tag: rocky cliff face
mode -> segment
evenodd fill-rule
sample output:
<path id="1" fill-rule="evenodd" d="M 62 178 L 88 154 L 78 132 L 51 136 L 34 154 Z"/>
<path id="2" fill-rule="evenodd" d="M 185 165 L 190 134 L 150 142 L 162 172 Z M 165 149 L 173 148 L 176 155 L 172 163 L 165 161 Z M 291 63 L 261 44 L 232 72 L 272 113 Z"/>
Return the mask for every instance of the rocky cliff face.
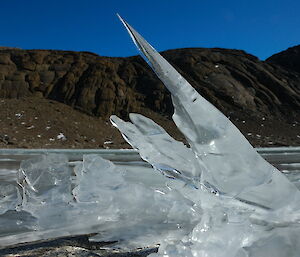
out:
<path id="1" fill-rule="evenodd" d="M 125 117 L 130 112 L 139 112 L 147 107 L 153 111 L 168 114 L 173 113 L 170 96 L 160 81 L 140 57 L 119 58 L 101 57 L 91 53 L 83 52 L 7 49 L 0 49 L 0 98 L 19 98 L 27 96 L 34 96 L 57 100 L 89 114 L 106 118 L 111 114 L 115 114 Z M 266 115 L 286 117 L 290 117 L 300 112 L 300 70 L 293 63 L 299 63 L 299 46 L 292 62 L 290 56 L 295 53 L 287 50 L 288 55 L 277 54 L 264 62 L 251 55 L 239 50 L 218 49 L 203 49 L 199 48 L 170 50 L 162 53 L 203 96 L 227 115 L 234 113 L 242 113 L 252 115 Z"/>

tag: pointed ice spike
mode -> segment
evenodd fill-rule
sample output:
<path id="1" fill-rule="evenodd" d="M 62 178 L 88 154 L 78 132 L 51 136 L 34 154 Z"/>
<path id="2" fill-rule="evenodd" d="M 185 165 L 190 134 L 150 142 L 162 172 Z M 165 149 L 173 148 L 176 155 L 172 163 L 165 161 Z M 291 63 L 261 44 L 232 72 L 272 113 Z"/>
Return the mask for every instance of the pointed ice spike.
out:
<path id="1" fill-rule="evenodd" d="M 299 204 L 300 194 L 296 187 L 289 182 L 278 170 L 268 163 L 259 155 L 242 134 L 230 121 L 227 117 L 200 95 L 143 37 L 142 37 L 123 19 L 119 16 L 134 42 L 142 53 L 149 61 L 152 68 L 160 79 L 171 93 L 175 111 L 173 119 L 177 126 L 186 137 L 196 157 L 204 163 L 208 174 L 202 174 L 202 179 L 217 188 L 221 191 L 229 195 L 248 202 L 252 202 L 273 209 L 279 208 L 285 206 L 290 203 Z"/>
<path id="2" fill-rule="evenodd" d="M 185 118 L 186 120 L 186 124 L 177 124 L 182 122 L 175 113 L 174 121 L 187 138 L 192 147 L 194 147 L 194 143 L 201 143 L 203 146 L 212 142 L 217 137 L 221 137 L 229 128 L 235 132 L 235 136 L 242 138 L 243 144 L 248 144 L 250 149 L 252 148 L 244 137 L 232 123 L 214 106 L 205 99 L 179 74 L 174 67 L 167 62 L 149 43 L 124 20 L 118 14 L 118 16 L 126 28 L 137 47 L 141 51 L 142 55 L 146 57 L 150 65 L 159 78 L 171 93 L 172 94 L 175 112 L 184 113 Z M 209 150 L 212 151 L 211 146 Z"/>
<path id="3" fill-rule="evenodd" d="M 195 91 L 191 86 L 188 88 L 181 87 L 180 84 L 184 82 L 184 83 L 188 82 L 160 55 L 137 31 L 136 31 L 119 15 L 117 14 L 119 18 L 124 25 L 132 39 L 135 44 L 140 51 L 142 55 L 146 58 L 146 61 L 149 61 L 149 64 L 171 93 L 175 94 L 178 89 L 182 90 L 183 89 L 188 89 L 186 93 L 187 93 L 190 98 L 191 94 Z M 176 76 L 178 80 L 176 85 L 169 86 L 170 80 L 170 76 L 172 77 Z"/>

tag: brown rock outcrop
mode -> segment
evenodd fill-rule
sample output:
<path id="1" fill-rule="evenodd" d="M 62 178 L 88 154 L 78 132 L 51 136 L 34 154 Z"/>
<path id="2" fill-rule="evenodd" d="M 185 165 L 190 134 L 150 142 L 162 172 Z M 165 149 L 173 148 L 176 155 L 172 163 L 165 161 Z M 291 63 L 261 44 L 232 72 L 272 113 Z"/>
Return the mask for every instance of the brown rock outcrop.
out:
<path id="1" fill-rule="evenodd" d="M 37 96 L 56 100 L 93 115 L 107 118 L 110 114 L 115 114 L 125 117 L 130 112 L 138 112 L 142 109 L 148 108 L 154 111 L 170 115 L 173 110 L 169 94 L 160 81 L 140 57 L 117 58 L 101 57 L 91 53 L 63 51 L 6 49 L 0 50 L 0 98 L 18 98 L 26 96 Z M 240 50 L 191 48 L 166 51 L 162 53 L 204 97 L 215 105 L 228 116 L 237 113 L 253 115 L 268 115 L 285 117 L 288 112 L 290 117 L 300 112 L 300 77 L 297 70 L 290 69 L 290 65 L 278 64 L 274 55 L 265 62 Z"/>

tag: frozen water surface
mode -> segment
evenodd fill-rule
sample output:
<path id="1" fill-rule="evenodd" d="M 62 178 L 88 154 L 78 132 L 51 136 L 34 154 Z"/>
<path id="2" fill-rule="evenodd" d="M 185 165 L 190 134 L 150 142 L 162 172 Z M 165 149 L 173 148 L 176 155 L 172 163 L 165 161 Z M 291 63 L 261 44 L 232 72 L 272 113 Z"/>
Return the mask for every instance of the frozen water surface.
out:
<path id="1" fill-rule="evenodd" d="M 233 257 L 268 256 L 299 256 L 300 248 L 300 214 L 299 209 L 300 197 L 298 188 L 258 154 L 240 132 L 225 116 L 193 89 L 187 81 L 127 23 L 121 19 L 135 43 L 156 73 L 171 93 L 175 111 L 173 118 L 177 126 L 185 136 L 190 147 L 173 139 L 163 128 L 144 116 L 137 114 L 130 114 L 130 122 L 125 122 L 115 116 L 111 116 L 111 121 L 121 132 L 126 140 L 139 152 L 141 157 L 153 167 L 117 166 L 97 155 L 85 155 L 82 162 L 75 162 L 71 167 L 66 156 L 50 154 L 23 161 L 19 170 L 0 170 L 0 247 L 25 242 L 62 236 L 90 233 L 97 233 L 91 240 L 100 241 L 117 241 L 116 246 L 131 248 L 160 244 L 159 252 L 150 256 L 178 257 L 199 256 Z"/>

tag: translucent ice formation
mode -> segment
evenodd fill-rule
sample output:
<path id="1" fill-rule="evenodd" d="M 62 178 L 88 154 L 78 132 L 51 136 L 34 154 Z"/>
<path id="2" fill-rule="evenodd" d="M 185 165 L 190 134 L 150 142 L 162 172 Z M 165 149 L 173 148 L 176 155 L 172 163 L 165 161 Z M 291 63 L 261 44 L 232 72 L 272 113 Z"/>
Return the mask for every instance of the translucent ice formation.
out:
<path id="1" fill-rule="evenodd" d="M 192 229 L 199 219 L 200 215 L 193 207 L 194 203 L 168 186 L 169 179 L 163 176 L 152 177 L 152 169 L 140 166 L 137 179 L 135 167 L 125 169 L 117 166 L 97 155 L 85 155 L 82 162 L 77 162 L 73 168 L 65 156 L 49 154 L 21 162 L 20 170 L 15 175 L 15 180 L 0 180 L 0 187 L 0 248 L 15 244 L 65 236 L 98 233 L 92 240 L 105 241 L 118 241 L 119 246 L 130 248 L 153 245 L 167 238 L 185 235 Z"/>
<path id="2" fill-rule="evenodd" d="M 134 42 L 145 57 L 157 75 L 171 93 L 175 111 L 173 119 L 177 126 L 185 136 L 190 145 L 193 154 L 188 154 L 194 168 L 189 168 L 190 174 L 198 179 L 201 175 L 201 180 L 203 184 L 213 185 L 219 193 L 238 198 L 245 201 L 253 202 L 264 207 L 273 209 L 286 205 L 286 201 L 295 201 L 289 196 L 294 195 L 299 203 L 299 194 L 297 189 L 277 170 L 260 156 L 236 127 L 231 123 L 229 119 L 199 94 L 171 65 L 126 22 L 120 17 Z M 114 116 L 110 119 L 119 128 L 129 143 L 138 148 L 141 153 L 147 150 L 147 160 L 142 153 L 142 157 L 156 168 L 156 163 L 162 160 L 156 160 L 158 144 L 162 148 L 166 146 L 166 150 L 158 150 L 163 153 L 167 153 L 167 158 L 170 159 L 170 155 L 175 158 L 180 154 L 185 160 L 188 150 L 182 145 L 178 149 L 178 142 L 173 141 L 173 147 L 158 140 L 157 135 L 167 134 L 163 130 L 144 118 L 132 114 L 131 118 L 133 125 L 126 125 Z M 174 163 L 172 168 L 177 170 L 181 167 Z M 163 136 L 168 138 L 168 143 L 172 139 L 168 136 Z M 149 145 L 156 146 L 154 151 Z M 172 156 L 175 150 L 177 152 L 176 156 Z M 198 162 L 198 168 L 193 164 Z"/>
<path id="3" fill-rule="evenodd" d="M 191 148 L 189 149 L 173 139 L 158 125 L 141 115 L 130 114 L 131 123 L 126 123 L 115 116 L 111 116 L 111 121 L 122 133 L 124 137 L 132 146 L 140 151 L 141 157 L 155 168 L 167 175 L 180 180 L 198 190 L 193 193 L 186 194 L 181 190 L 184 195 L 202 207 L 203 215 L 200 222 L 189 236 L 174 244 L 168 242 L 161 252 L 165 256 L 268 256 L 272 253 L 276 256 L 291 255 L 289 248 L 291 244 L 299 250 L 300 244 L 292 239 L 299 232 L 300 212 L 300 194 L 297 188 L 291 183 L 275 168 L 267 162 L 259 155 L 236 127 L 218 110 L 201 96 L 174 68 L 123 19 L 119 17 L 135 43 L 154 71 L 170 92 L 175 110 L 173 119 L 177 126 L 185 136 Z M 218 199 L 205 200 L 202 189 L 214 193 Z M 274 228 L 272 232 L 267 232 L 270 228 Z M 280 226 L 288 226 L 284 230 Z"/>

